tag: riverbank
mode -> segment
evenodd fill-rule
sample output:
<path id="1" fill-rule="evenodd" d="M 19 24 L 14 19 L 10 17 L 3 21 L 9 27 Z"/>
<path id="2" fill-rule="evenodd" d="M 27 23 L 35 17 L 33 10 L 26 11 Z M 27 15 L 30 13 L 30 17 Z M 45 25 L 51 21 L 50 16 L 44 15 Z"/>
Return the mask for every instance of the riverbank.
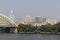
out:
<path id="1" fill-rule="evenodd" d="M 18 32 L 18 34 L 60 34 L 60 32 L 55 33 L 57 32 Z"/>

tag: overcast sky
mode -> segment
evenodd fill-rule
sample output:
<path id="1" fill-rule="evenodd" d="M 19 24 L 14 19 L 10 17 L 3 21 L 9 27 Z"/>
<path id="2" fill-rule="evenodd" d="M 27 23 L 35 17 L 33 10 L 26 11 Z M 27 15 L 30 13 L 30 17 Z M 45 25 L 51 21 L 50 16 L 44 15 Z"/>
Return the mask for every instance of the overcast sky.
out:
<path id="1" fill-rule="evenodd" d="M 26 17 L 24 16 L 29 16 L 29 15 L 33 17 L 36 16 L 40 16 L 48 18 L 53 18 L 59 21 L 60 21 L 60 0 L 0 0 L 0 12 L 8 16 L 10 15 L 10 9 L 13 9 L 14 11 L 14 12 L 16 19 L 17 17 L 24 18 Z"/>

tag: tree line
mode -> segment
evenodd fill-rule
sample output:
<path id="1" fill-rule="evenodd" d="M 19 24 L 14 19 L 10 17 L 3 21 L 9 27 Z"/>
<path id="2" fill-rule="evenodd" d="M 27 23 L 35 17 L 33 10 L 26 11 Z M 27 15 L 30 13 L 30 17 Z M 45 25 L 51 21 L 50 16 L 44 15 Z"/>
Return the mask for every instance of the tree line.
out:
<path id="1" fill-rule="evenodd" d="M 55 33 L 60 32 L 60 22 L 57 23 L 53 25 L 49 24 L 38 26 L 34 26 L 30 24 L 27 25 L 21 24 L 18 25 L 18 32 L 57 32 Z"/>

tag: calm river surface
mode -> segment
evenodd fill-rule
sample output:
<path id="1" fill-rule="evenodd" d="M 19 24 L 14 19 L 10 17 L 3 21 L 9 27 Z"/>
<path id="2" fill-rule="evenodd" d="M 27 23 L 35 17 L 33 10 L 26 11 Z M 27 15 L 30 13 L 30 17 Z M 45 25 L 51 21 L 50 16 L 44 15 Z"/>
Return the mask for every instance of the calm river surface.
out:
<path id="1" fill-rule="evenodd" d="M 9 34 L 3 33 L 5 34 L 0 33 L 0 40 L 60 40 L 60 35 L 47 34 Z"/>

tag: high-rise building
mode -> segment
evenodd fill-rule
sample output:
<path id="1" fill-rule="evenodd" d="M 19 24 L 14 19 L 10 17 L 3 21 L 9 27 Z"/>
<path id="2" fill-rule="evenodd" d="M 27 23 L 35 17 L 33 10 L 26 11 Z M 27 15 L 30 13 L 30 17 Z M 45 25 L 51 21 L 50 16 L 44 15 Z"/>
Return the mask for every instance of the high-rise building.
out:
<path id="1" fill-rule="evenodd" d="M 37 16 L 36 18 L 35 16 L 35 20 L 34 25 L 37 26 L 41 26 L 42 21 L 42 17 L 41 16 Z"/>
<path id="2" fill-rule="evenodd" d="M 48 19 L 44 18 L 43 17 L 42 22 L 46 22 L 46 20 Z"/>
<path id="3" fill-rule="evenodd" d="M 47 18 L 43 18 L 42 21 L 42 25 L 46 25 L 47 23 Z"/>
<path id="4" fill-rule="evenodd" d="M 22 22 L 21 18 L 18 18 L 16 21 L 17 26 L 18 25 L 23 23 Z"/>
<path id="5" fill-rule="evenodd" d="M 32 24 L 35 24 L 35 19 L 36 18 L 32 17 Z"/>
<path id="6" fill-rule="evenodd" d="M 51 24 L 52 25 L 56 24 L 56 20 L 51 18 L 43 18 L 42 23 L 42 25 Z"/>
<path id="7" fill-rule="evenodd" d="M 51 18 L 47 18 L 47 23 L 51 24 L 52 25 L 56 24 L 56 20 Z"/>
<path id="8" fill-rule="evenodd" d="M 32 22 L 32 20 L 30 16 L 26 16 L 25 20 L 24 21 L 25 24 L 31 24 Z"/>
<path id="9" fill-rule="evenodd" d="M 35 23 L 41 23 L 42 21 L 42 17 L 41 16 L 37 16 L 36 18 L 35 16 Z"/>

